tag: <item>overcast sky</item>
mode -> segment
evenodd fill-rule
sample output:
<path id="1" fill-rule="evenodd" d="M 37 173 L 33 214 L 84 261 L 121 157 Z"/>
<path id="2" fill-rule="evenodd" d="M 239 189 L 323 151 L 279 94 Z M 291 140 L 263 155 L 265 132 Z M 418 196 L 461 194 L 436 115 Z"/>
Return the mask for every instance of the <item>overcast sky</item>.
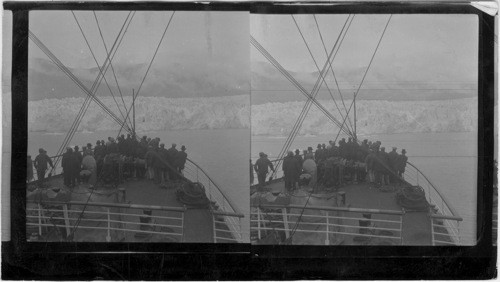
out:
<path id="1" fill-rule="evenodd" d="M 366 79 L 369 81 L 379 74 L 399 80 L 454 82 L 477 82 L 478 20 L 476 15 L 405 15 L 393 15 Z M 287 70 L 312 72 L 317 70 L 291 15 L 261 15 L 251 14 L 251 33 Z M 390 15 L 356 15 L 333 64 L 339 74 L 358 68 L 366 68 Z M 296 20 L 318 63 L 322 68 L 326 57 L 313 15 L 294 15 Z M 349 15 L 317 15 L 316 18 L 327 49 L 330 50 L 338 36 L 346 20 Z M 251 51 L 252 62 L 264 62 L 267 60 L 252 46 Z M 359 82 L 361 77 L 351 78 Z"/>
<path id="2" fill-rule="evenodd" d="M 214 58 L 243 66 L 248 66 L 248 13 L 240 12 L 181 12 L 177 11 L 172 21 L 155 60 L 155 64 L 181 57 Z M 35 11 L 30 13 L 30 28 L 62 62 L 71 67 L 95 67 L 95 64 L 71 11 Z M 168 11 L 137 11 L 114 61 L 132 63 L 148 63 L 151 58 L 172 13 Z M 125 11 L 97 11 L 96 14 L 109 50 L 129 12 Z M 101 60 L 104 60 L 105 52 L 96 22 L 92 11 L 75 11 L 76 16 L 93 50 Z M 30 56 L 45 58 L 44 54 L 36 48 L 31 48 Z"/>

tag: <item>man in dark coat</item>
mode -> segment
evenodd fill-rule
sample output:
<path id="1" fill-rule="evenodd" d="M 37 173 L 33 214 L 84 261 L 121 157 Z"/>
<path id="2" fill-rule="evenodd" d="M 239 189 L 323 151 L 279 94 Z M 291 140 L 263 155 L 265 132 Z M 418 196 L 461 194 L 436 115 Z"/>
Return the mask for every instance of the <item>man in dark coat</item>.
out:
<path id="1" fill-rule="evenodd" d="M 73 165 L 75 165 L 75 173 L 74 177 L 76 178 L 76 183 L 80 183 L 81 179 L 80 178 L 80 171 L 81 163 L 83 159 L 83 155 L 82 154 L 79 150 L 79 148 L 80 147 L 76 146 L 74 148 L 74 153 L 75 159 L 77 163 Z"/>
<path id="2" fill-rule="evenodd" d="M 48 167 L 48 163 L 53 169 L 54 167 L 52 161 L 47 155 L 46 153 L 47 153 L 43 148 L 39 148 L 39 155 L 35 158 L 34 163 L 37 172 L 37 176 L 40 184 L 41 186 L 44 182 L 45 176 L 46 171 Z"/>
<path id="3" fill-rule="evenodd" d="M 267 157 L 263 152 L 258 153 L 260 158 L 259 158 L 254 165 L 254 169 L 257 173 L 259 186 L 263 187 L 265 183 L 266 177 L 268 172 L 268 168 L 270 168 L 274 173 L 274 167 Z"/>
<path id="4" fill-rule="evenodd" d="M 169 169 L 169 173 L 171 177 L 171 180 L 173 180 L 177 179 L 177 174 L 175 173 L 177 170 L 177 168 L 175 166 L 175 162 L 177 155 L 180 152 L 176 149 L 176 145 L 174 142 L 171 147 L 167 151 L 167 160 L 170 165 Z"/>
<path id="5" fill-rule="evenodd" d="M 180 174 L 182 174 L 182 170 L 184 169 L 187 158 L 186 148 L 183 144 L 181 147 L 181 151 L 180 151 L 176 154 L 175 161 L 175 166 L 177 170 Z"/>
<path id="6" fill-rule="evenodd" d="M 388 162 L 392 173 L 390 173 L 389 177 L 392 183 L 393 182 L 396 180 L 395 174 L 397 173 L 397 171 L 399 155 L 396 151 L 398 149 L 395 147 L 393 147 L 391 152 L 388 153 Z"/>
<path id="7" fill-rule="evenodd" d="M 404 175 L 405 169 L 407 162 L 408 158 L 406 155 L 406 151 L 407 150 L 403 149 L 401 154 L 398 159 L 398 175 L 402 178 L 404 179 Z"/>
<path id="8" fill-rule="evenodd" d="M 291 190 L 295 189 L 295 184 L 298 180 L 299 177 L 298 173 L 299 169 L 299 162 L 294 156 L 292 151 L 289 151 L 287 156 L 283 159 L 283 170 L 285 182 L 285 187 L 287 191 L 291 191 Z"/>
<path id="9" fill-rule="evenodd" d="M 64 153 L 62 157 L 62 161 L 61 165 L 63 169 L 64 183 L 65 186 L 70 187 L 74 187 L 75 185 L 75 180 L 76 180 L 74 176 L 75 172 L 74 171 L 76 160 L 73 150 L 69 147 L 68 147 L 66 152 Z"/>

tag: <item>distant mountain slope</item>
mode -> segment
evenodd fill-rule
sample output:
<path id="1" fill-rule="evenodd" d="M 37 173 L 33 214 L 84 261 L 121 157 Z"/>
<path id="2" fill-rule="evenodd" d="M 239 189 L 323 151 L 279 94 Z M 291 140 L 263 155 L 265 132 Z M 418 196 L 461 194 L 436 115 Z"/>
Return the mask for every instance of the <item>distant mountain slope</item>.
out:
<path id="1" fill-rule="evenodd" d="M 372 69 L 364 82 L 358 95 L 358 100 L 394 100 L 398 101 L 411 100 L 438 100 L 477 97 L 477 84 L 469 81 L 439 81 L 439 77 L 432 81 L 425 80 L 414 77 L 409 81 L 402 76 L 391 77 L 386 74 L 375 72 Z M 252 104 L 261 104 L 269 102 L 278 102 L 301 101 L 306 98 L 270 63 L 254 61 L 251 65 Z M 344 98 L 352 98 L 353 94 L 359 85 L 366 69 L 362 68 L 335 66 L 335 75 Z M 319 76 L 319 72 L 293 72 L 288 72 L 308 91 L 312 90 L 316 81 Z M 335 98 L 340 98 L 335 81 L 330 71 L 326 76 L 327 83 Z M 323 83 L 318 97 L 324 99 L 331 96 Z"/>
<path id="2" fill-rule="evenodd" d="M 141 89 L 141 96 L 147 97 L 164 95 L 169 98 L 179 98 L 208 97 L 249 94 L 249 82 L 248 71 L 239 69 L 232 65 L 225 64 L 214 59 L 210 60 L 198 60 L 194 58 L 183 61 L 181 57 L 162 64 L 153 64 Z M 29 90 L 29 101 L 48 99 L 57 99 L 73 97 L 85 97 L 84 93 L 51 61 L 43 59 L 31 58 L 29 62 L 28 84 Z M 123 95 L 132 95 L 132 88 L 137 91 L 148 66 L 146 63 L 133 65 L 113 62 L 113 66 Z M 99 72 L 97 67 L 83 69 L 70 69 L 72 73 L 90 89 Z M 120 95 L 110 67 L 107 72 L 106 77 L 111 89 L 115 95 Z M 102 96 L 110 96 L 109 91 L 103 79 L 97 95 Z"/>

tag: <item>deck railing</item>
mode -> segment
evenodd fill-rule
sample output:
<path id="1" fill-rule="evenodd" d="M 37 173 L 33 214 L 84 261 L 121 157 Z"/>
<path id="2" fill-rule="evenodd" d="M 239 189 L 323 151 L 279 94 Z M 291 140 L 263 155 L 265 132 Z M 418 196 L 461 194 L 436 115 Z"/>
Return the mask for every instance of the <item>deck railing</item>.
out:
<path id="1" fill-rule="evenodd" d="M 459 224 L 462 219 L 463 218 L 450 216 L 445 216 L 430 213 L 431 222 L 432 246 L 439 245 L 460 245 L 461 241 L 460 234 L 460 226 Z"/>
<path id="2" fill-rule="evenodd" d="M 287 240 L 294 236 L 301 233 L 312 235 L 317 234 L 321 239 L 321 244 L 329 245 L 338 244 L 349 244 L 346 240 L 355 240 L 360 238 L 364 241 L 375 240 L 380 240 L 379 244 L 403 244 L 402 229 L 402 218 L 404 211 L 381 210 L 340 207 L 307 207 L 296 205 L 263 205 L 256 207 L 252 207 L 250 224 L 254 240 L 261 240 L 272 232 L 281 231 Z"/>
<path id="3" fill-rule="evenodd" d="M 244 242 L 248 242 L 248 235 L 243 230 L 241 220 L 244 216 L 237 207 L 224 193 L 220 188 L 220 186 L 215 183 L 201 167 L 189 159 L 187 159 L 183 173 L 185 177 L 194 182 L 198 182 L 204 185 L 206 195 L 212 204 L 213 225 L 218 229 L 222 219 L 223 219 L 230 231 L 214 230 L 214 242 L 229 241 Z M 225 237 L 220 234 L 225 232 Z"/>
<path id="4" fill-rule="evenodd" d="M 50 240 L 48 232 L 62 233 L 57 237 L 64 238 L 77 234 L 78 229 L 87 230 L 86 233 L 95 232 L 92 236 L 93 240 L 106 242 L 127 241 L 147 240 L 153 236 L 157 236 L 154 242 L 184 242 L 184 216 L 185 208 L 145 205 L 85 202 L 63 202 L 49 201 L 43 202 L 29 201 L 27 205 L 27 229 L 31 227 L 40 238 L 46 237 L 46 240 Z"/>
<path id="5" fill-rule="evenodd" d="M 426 199 L 434 210 L 436 216 L 441 216 L 439 220 L 443 221 L 446 228 L 450 234 L 450 238 L 452 238 L 454 244 L 460 244 L 460 228 L 459 223 L 463 220 L 452 206 L 435 186 L 416 166 L 409 162 L 408 161 L 404 175 L 405 181 L 413 185 L 422 187 L 426 193 Z M 435 221 L 434 217 L 431 222 L 433 225 Z"/>

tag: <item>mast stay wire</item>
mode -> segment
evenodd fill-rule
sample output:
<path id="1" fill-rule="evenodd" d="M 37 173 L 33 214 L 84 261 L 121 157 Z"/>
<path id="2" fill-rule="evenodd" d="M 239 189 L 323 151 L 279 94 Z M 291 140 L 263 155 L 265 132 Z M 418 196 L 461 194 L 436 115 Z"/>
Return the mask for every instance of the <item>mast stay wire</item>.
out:
<path id="1" fill-rule="evenodd" d="M 86 103 L 82 107 L 79 114 L 75 120 L 69 133 L 66 138 L 69 138 L 68 142 L 70 141 L 74 133 L 78 127 L 83 117 L 87 110 L 90 105 L 90 97 L 89 94 L 86 98 Z M 111 51 L 107 56 L 106 59 L 102 67 L 106 66 L 104 73 L 106 72 L 108 68 L 107 64 L 110 56 L 114 56 L 121 42 L 117 45 L 116 44 L 117 40 L 119 39 L 122 34 L 123 28 L 130 16 L 130 13 L 129 13 L 122 26 L 113 45 L 113 50 L 116 45 L 116 50 L 113 55 Z M 100 72 L 96 78 L 91 88 L 92 92 L 97 92 L 97 88 L 102 80 L 103 73 L 100 67 Z M 67 144 L 65 144 L 63 143 L 61 151 Z M 59 152 L 60 153 L 63 151 Z"/>
<path id="2" fill-rule="evenodd" d="M 52 52 L 39 40 L 33 32 L 29 31 L 29 38 L 33 40 L 38 47 L 52 60 L 53 60 L 60 69 L 83 91 L 88 95 L 90 95 L 103 110 L 111 116 L 114 121 L 121 125 L 121 122 L 119 118 L 105 105 L 78 79 Z"/>
<path id="3" fill-rule="evenodd" d="M 319 76 L 314 87 L 312 95 L 305 92 L 303 93 L 308 99 L 300 115 L 295 124 L 291 134 L 288 137 L 278 157 L 278 162 L 277 167 L 279 167 L 281 163 L 281 159 L 283 156 L 284 152 L 286 152 L 293 141 L 297 132 L 297 127 L 300 127 L 301 121 L 306 116 L 304 116 L 307 112 L 312 104 L 313 101 L 315 101 L 314 97 L 318 94 L 320 85 L 323 81 L 320 78 L 324 76 Z M 285 73 L 287 71 L 282 68 L 284 67 L 279 68 L 279 64 L 275 59 L 274 62 L 264 54 L 262 50 L 261 50 L 255 45 L 259 44 L 254 44 L 252 40 L 252 44 L 267 58 L 268 58 L 273 65 L 278 68 L 282 74 L 286 77 L 300 90 L 301 85 L 297 82 L 293 83 L 292 81 L 293 77 L 292 78 L 288 73 L 288 77 Z M 350 25 L 345 29 L 349 18 L 348 16 L 345 23 L 334 45 L 330 54 L 327 58 L 329 61 L 334 60 L 336 56 L 342 42 L 341 41 L 333 58 L 334 59 L 330 59 L 333 52 L 339 41 L 338 41 L 344 30 L 347 32 Z M 322 110 L 320 106 L 320 108 L 326 116 L 330 118 L 330 114 L 327 110 Z M 335 123 L 336 119 L 331 119 L 340 129 L 340 122 L 336 121 Z M 328 65 L 325 61 L 325 65 L 323 67 L 323 73 Z M 277 173 L 274 171 L 273 176 Z M 347 131 L 346 132 L 347 134 L 351 134 Z M 261 48 L 265 50 L 261 45 Z M 269 53 L 268 55 L 272 57 Z M 315 105 L 318 106 L 318 104 Z"/>
<path id="4" fill-rule="evenodd" d="M 110 61 L 110 65 L 112 72 L 113 76 L 121 98 L 125 111 L 126 113 L 127 109 L 119 83 L 117 79 L 116 73 L 113 65 Z M 106 53 L 108 53 L 108 50 L 106 42 L 105 42 L 101 27 L 97 16 L 95 11 L 92 11 L 98 28 L 99 29 L 99 33 L 103 43 Z M 129 118 L 128 121 L 129 121 L 131 128 L 132 126 L 132 122 Z M 115 102 L 117 105 L 118 108 L 119 106 L 115 99 Z M 125 120 L 125 116 L 122 114 L 122 116 Z M 120 109 L 120 113 L 122 113 L 121 110 Z M 114 95 L 113 98 L 114 100 Z"/>
<path id="5" fill-rule="evenodd" d="M 173 11 L 172 15 L 171 15 L 169 20 L 160 39 L 160 40 L 157 45 L 156 49 L 143 78 L 141 82 L 137 91 L 132 100 L 132 104 L 134 104 L 136 99 L 139 95 L 143 84 L 148 74 L 152 64 L 155 58 L 167 31 L 175 14 L 176 11 Z M 126 117 L 127 118 L 129 117 L 132 107 L 129 107 Z M 123 123 L 119 131 L 118 136 L 119 136 L 123 128 L 124 124 Z M 125 120 L 124 123 L 126 122 Z"/>
<path id="6" fill-rule="evenodd" d="M 306 98 L 310 98 L 315 105 L 334 123 L 340 127 L 341 123 L 320 103 L 313 97 L 292 77 L 265 49 L 256 39 L 251 36 L 250 41 L 255 48 L 260 51 L 263 56 L 270 61 L 273 66 L 274 66 L 303 94 Z M 349 134 L 346 128 L 341 128 L 347 134 Z"/>
<path id="7" fill-rule="evenodd" d="M 320 69 L 314 56 L 309 46 L 293 14 L 291 14 L 291 16 L 303 41 L 315 65 L 318 71 L 321 74 Z M 343 119 L 344 117 L 338 106 L 338 105 L 334 98 L 331 90 L 327 83 L 326 79 L 322 74 L 321 78 L 331 97 L 338 111 L 342 118 Z M 329 64 L 330 67 L 332 65 L 331 64 L 329 60 L 327 60 L 328 63 L 327 68 Z M 346 125 L 346 128 L 351 132 L 353 131 Z M 326 53 L 328 58 L 328 53 L 325 48 Z"/>
<path id="8" fill-rule="evenodd" d="M 345 111 L 347 114 L 347 108 L 344 102 L 344 99 L 342 93 L 340 89 L 339 84 L 331 63 L 330 64 L 329 66 L 340 96 Z M 322 44 L 324 50 L 326 55 L 328 55 L 325 43 L 315 14 L 314 13 L 313 16 Z M 348 121 L 351 127 L 351 132 L 353 127 L 350 118 L 348 118 Z M 354 14 L 349 25 L 349 27 L 353 20 L 355 16 L 355 15 Z M 341 45 L 345 37 L 345 33 L 340 43 Z M 340 113 L 340 109 L 338 109 L 339 111 Z M 342 118 L 344 118 L 343 115 Z"/>
<path id="9" fill-rule="evenodd" d="M 66 145 L 68 144 L 74 134 L 86 111 L 90 105 L 91 99 L 90 101 L 91 96 L 87 94 L 86 100 L 82 106 L 79 113 L 77 117 L 74 121 L 71 128 L 66 137 L 58 152 L 59 156 Z M 116 43 L 116 40 L 118 40 L 123 30 L 123 25 L 113 45 L 113 49 L 116 44 L 116 50 L 114 51 L 113 58 L 123 38 L 123 36 L 117 46 Z M 92 86 L 92 91 L 98 91 L 94 88 L 102 81 L 102 79 L 99 74 L 96 78 Z M 124 23 L 125 25 L 130 15 L 130 12 Z M 59 161 L 59 157 L 56 161 L 56 167 Z M 106 59 L 107 60 L 111 54 L 111 52 Z M 106 68 L 104 72 L 108 71 L 106 66 Z M 127 30 L 122 34 L 124 35 Z M 132 21 L 133 14 L 131 19 Z M 130 25 L 130 20 L 129 23 Z M 127 28 L 128 30 L 128 25 Z"/>
<path id="10" fill-rule="evenodd" d="M 347 112 L 348 115 L 350 111 L 351 110 L 357 96 L 365 79 L 368 72 L 371 66 L 378 49 L 384 36 L 391 19 L 393 15 L 391 14 L 388 19 L 383 31 L 374 51 L 366 70 L 358 87 L 354 95 L 353 99 Z M 335 140 L 337 140 L 339 136 L 340 132 L 340 130 L 337 135 Z M 344 125 L 346 120 L 344 119 L 342 126 Z"/>
<path id="11" fill-rule="evenodd" d="M 106 85 L 117 107 L 119 112 L 123 119 L 125 119 L 125 117 L 118 103 L 115 98 L 115 96 L 106 78 L 104 73 L 102 73 L 102 70 L 94 53 L 83 30 L 74 12 L 75 11 L 71 11 L 76 22 L 85 41 L 94 60 L 97 66 L 97 67 L 102 75 Z M 113 69 L 112 64 L 110 61 L 110 65 L 113 71 Z M 108 54 L 108 51 L 106 47 L 106 54 Z"/>

